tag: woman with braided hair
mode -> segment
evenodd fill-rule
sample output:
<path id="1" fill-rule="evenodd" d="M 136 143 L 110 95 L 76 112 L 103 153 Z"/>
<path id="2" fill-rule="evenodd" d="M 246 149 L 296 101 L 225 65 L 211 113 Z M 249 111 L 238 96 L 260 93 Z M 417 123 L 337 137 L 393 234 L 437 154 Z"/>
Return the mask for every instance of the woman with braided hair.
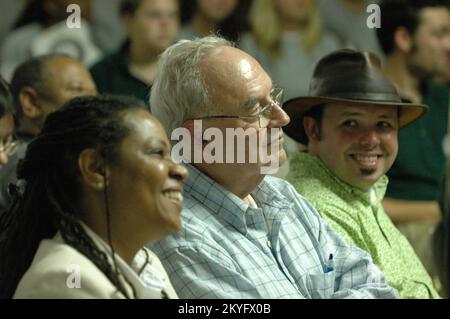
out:
<path id="1" fill-rule="evenodd" d="M 158 258 L 143 246 L 150 241 L 158 240 L 181 227 L 180 219 L 182 196 L 181 182 L 187 175 L 187 170 L 170 159 L 170 144 L 160 123 L 136 100 L 118 97 L 98 96 L 75 98 L 46 119 L 43 130 L 29 145 L 25 157 L 18 167 L 18 177 L 24 183 L 14 188 L 14 200 L 8 211 L 0 218 L 0 298 L 177 298 L 176 294 Z"/>

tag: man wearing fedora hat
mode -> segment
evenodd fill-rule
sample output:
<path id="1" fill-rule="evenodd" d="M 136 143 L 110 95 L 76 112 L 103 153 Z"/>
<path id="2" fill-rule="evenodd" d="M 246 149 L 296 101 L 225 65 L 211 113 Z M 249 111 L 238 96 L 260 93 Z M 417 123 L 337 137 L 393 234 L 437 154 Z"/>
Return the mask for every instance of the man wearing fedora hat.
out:
<path id="1" fill-rule="evenodd" d="M 370 253 L 374 261 L 385 273 L 390 284 L 397 289 L 403 298 L 431 298 L 438 297 L 429 276 L 405 237 L 398 231 L 384 211 L 381 204 L 387 185 L 386 173 L 394 162 L 398 149 L 397 138 L 398 130 L 418 119 L 427 109 L 426 105 L 403 103 L 391 83 L 381 74 L 379 58 L 372 53 L 349 50 L 340 50 L 326 56 L 319 61 L 315 69 L 310 85 L 309 96 L 291 99 L 284 104 L 284 108 L 292 121 L 284 128 L 286 133 L 297 141 L 307 146 L 307 151 L 295 155 L 291 160 L 291 170 L 289 178 L 299 193 L 306 197 L 313 204 L 328 223 L 350 243 L 356 245 Z"/>

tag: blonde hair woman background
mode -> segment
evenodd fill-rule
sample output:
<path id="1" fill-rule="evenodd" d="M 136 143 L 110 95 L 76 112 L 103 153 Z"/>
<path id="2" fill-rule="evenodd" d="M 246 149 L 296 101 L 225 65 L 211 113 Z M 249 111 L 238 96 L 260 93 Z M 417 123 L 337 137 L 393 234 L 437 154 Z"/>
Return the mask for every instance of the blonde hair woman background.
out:
<path id="1" fill-rule="evenodd" d="M 321 20 L 314 0 L 260 0 L 253 1 L 249 17 L 251 32 L 244 34 L 240 43 L 241 48 L 255 57 L 270 74 L 277 85 L 285 89 L 285 99 L 307 94 L 309 82 L 315 63 L 323 56 L 341 47 L 336 37 L 323 29 Z"/>

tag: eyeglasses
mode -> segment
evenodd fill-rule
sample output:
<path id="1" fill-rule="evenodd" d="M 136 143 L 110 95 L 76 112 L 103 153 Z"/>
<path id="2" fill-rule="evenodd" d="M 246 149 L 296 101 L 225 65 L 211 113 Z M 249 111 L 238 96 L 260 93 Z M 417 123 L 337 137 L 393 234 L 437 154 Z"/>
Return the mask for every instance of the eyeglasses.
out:
<path id="1" fill-rule="evenodd" d="M 250 123 L 254 123 L 258 121 L 259 127 L 262 128 L 266 128 L 269 124 L 273 116 L 272 113 L 274 105 L 281 108 L 283 97 L 284 90 L 281 88 L 275 87 L 277 88 L 273 88 L 270 94 L 271 98 L 271 102 L 268 104 L 262 107 L 258 113 L 252 116 L 242 116 L 222 115 L 218 115 L 208 116 L 192 119 L 193 120 L 216 119 L 224 119 L 229 118 L 240 119 Z"/>
<path id="2" fill-rule="evenodd" d="M 15 151 L 17 146 L 17 142 L 15 141 L 13 137 L 10 137 L 6 142 L 2 141 L 0 141 L 0 153 L 4 153 L 7 155 L 12 155 Z"/>

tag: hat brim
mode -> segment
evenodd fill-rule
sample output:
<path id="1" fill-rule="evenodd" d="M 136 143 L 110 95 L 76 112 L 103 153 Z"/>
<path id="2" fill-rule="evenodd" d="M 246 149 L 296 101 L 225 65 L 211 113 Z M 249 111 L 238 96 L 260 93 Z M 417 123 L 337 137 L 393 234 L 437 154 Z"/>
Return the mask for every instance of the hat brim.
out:
<path id="1" fill-rule="evenodd" d="M 302 143 L 302 140 L 304 140 L 303 115 L 314 107 L 321 104 L 326 104 L 336 102 L 344 102 L 348 105 L 355 104 L 362 105 L 360 104 L 387 106 L 397 106 L 400 108 L 399 117 L 399 127 L 402 128 L 410 124 L 420 118 L 425 113 L 428 111 L 428 106 L 422 104 L 418 104 L 397 102 L 375 101 L 371 100 L 356 100 L 340 98 L 317 96 L 310 96 L 308 97 L 299 97 L 291 99 L 284 103 L 283 106 L 284 111 L 288 114 L 291 120 L 289 124 L 283 128 L 284 132 L 289 136 L 298 142 Z"/>

